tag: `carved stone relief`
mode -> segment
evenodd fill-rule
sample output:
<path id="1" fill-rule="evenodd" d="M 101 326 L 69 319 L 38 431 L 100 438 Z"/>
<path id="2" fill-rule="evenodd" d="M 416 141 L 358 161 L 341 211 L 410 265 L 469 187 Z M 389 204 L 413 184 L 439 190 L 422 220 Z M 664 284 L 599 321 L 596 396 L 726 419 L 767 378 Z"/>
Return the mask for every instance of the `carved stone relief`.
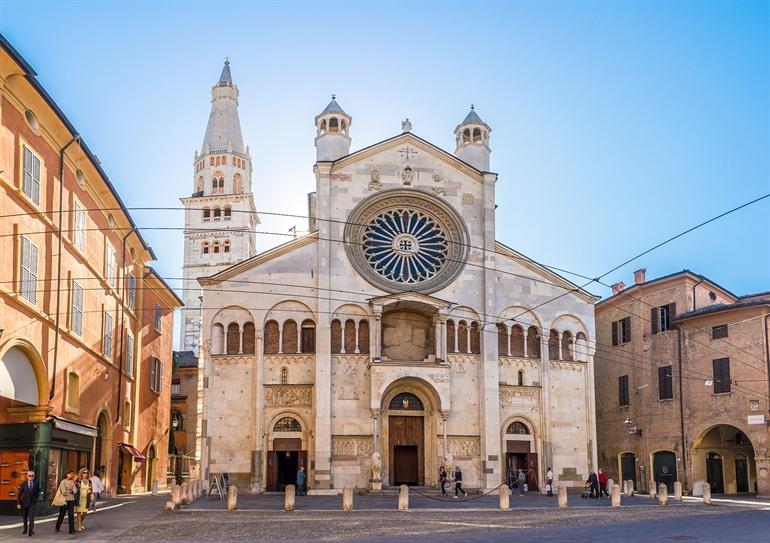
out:
<path id="1" fill-rule="evenodd" d="M 265 385 L 265 407 L 298 406 L 312 406 L 312 385 Z"/>
<path id="2" fill-rule="evenodd" d="M 504 407 L 516 405 L 539 403 L 539 388 L 508 385 L 500 385 L 499 392 L 500 405 Z"/>
<path id="3" fill-rule="evenodd" d="M 371 457 L 373 450 L 373 440 L 371 436 L 332 436 L 332 457 L 346 457 L 367 458 Z"/>

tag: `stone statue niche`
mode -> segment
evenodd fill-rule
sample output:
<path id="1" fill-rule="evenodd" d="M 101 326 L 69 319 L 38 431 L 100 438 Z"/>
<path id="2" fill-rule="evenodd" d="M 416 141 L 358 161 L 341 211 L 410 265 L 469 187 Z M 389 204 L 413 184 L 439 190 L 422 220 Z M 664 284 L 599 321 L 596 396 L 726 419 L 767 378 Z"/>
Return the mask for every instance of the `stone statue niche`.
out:
<path id="1" fill-rule="evenodd" d="M 384 314 L 382 320 L 382 354 L 383 360 L 400 361 L 422 361 L 428 359 L 430 355 L 434 353 L 433 327 L 429 318 L 419 313 L 408 311 L 393 311 Z"/>

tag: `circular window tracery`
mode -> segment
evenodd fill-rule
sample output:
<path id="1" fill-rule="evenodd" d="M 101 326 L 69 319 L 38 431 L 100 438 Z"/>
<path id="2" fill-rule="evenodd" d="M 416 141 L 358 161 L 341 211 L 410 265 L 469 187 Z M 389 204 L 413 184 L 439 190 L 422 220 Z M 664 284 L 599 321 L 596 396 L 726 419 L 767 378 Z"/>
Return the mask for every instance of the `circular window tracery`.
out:
<path id="1" fill-rule="evenodd" d="M 466 261 L 468 252 L 468 233 L 464 222 L 455 209 L 446 202 L 426 192 L 415 189 L 391 189 L 377 193 L 359 203 L 350 215 L 344 231 L 345 249 L 354 268 L 371 283 L 388 292 L 413 291 L 428 293 L 437 291 L 451 283 L 461 271 Z"/>

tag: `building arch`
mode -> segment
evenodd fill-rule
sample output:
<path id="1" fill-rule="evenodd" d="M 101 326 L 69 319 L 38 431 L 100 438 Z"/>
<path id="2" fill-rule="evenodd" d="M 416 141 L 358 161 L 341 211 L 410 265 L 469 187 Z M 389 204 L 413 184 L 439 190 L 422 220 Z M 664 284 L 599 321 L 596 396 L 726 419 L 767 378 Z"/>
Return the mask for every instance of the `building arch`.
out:
<path id="1" fill-rule="evenodd" d="M 699 482 L 709 482 L 713 494 L 732 494 L 752 492 L 756 491 L 761 474 L 756 463 L 757 446 L 761 451 L 766 442 L 762 438 L 766 437 L 766 432 L 762 432 L 752 438 L 749 428 L 737 421 L 732 421 L 708 425 L 694 441 L 690 456 L 691 468 L 694 485 L 693 490 L 695 495 L 701 495 Z"/>
<path id="2" fill-rule="evenodd" d="M 517 414 L 508 417 L 502 422 L 500 429 L 501 451 L 503 455 L 502 464 L 504 468 L 501 474 L 501 482 L 507 483 L 516 477 L 519 470 L 524 470 L 531 490 L 538 490 L 543 468 L 542 447 L 540 441 L 539 429 L 533 420 L 525 416 Z"/>
<path id="3" fill-rule="evenodd" d="M 48 386 L 47 371 L 43 360 L 34 345 L 29 341 L 23 338 L 10 338 L 0 350 L 0 370 L 8 377 L 9 384 L 14 387 L 13 391 L 4 391 L 3 394 L 16 394 L 16 384 L 18 378 L 25 378 L 25 383 L 29 376 L 34 376 L 36 387 L 19 387 L 19 392 L 23 392 L 23 398 L 18 401 L 39 407 L 48 407 Z"/>

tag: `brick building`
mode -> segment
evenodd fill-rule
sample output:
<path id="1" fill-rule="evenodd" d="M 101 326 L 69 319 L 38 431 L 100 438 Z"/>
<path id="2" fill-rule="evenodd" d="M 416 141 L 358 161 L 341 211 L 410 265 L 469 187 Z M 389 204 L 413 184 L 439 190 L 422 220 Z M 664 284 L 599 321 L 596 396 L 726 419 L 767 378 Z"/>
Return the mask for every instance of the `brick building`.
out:
<path id="1" fill-rule="evenodd" d="M 770 313 L 770 293 L 739 297 L 707 278 L 687 270 L 648 281 L 643 270 L 636 271 L 634 285 L 626 289 L 622 283 L 613 286 L 613 296 L 596 304 L 597 345 L 595 354 L 597 427 L 600 466 L 614 479 L 634 479 L 637 489 L 647 490 L 651 480 L 671 486 L 676 479 L 682 482 L 685 490 L 698 496 L 704 482 L 709 482 L 714 493 L 758 492 L 763 495 L 770 494 L 768 447 L 768 317 Z"/>
<path id="2" fill-rule="evenodd" d="M 169 448 L 169 452 L 172 456 L 172 464 L 168 470 L 179 480 L 186 480 L 191 477 L 196 477 L 198 473 L 198 462 L 196 458 L 196 430 L 198 422 L 198 374 L 199 362 L 193 351 L 174 351 L 174 358 L 171 394 L 170 426 L 173 432 L 173 441 Z"/>
<path id="3" fill-rule="evenodd" d="M 156 257 L 142 237 L 101 166 L 67 118 L 36 79 L 34 71 L 3 37 L 0 35 L 0 256 L 0 392 L 0 509 L 14 508 L 16 486 L 32 468 L 44 488 L 40 503 L 47 503 L 64 470 L 85 467 L 102 472 L 108 491 L 136 492 L 150 488 L 154 479 L 165 486 L 165 475 L 174 309 L 182 303 L 149 264 Z"/>

